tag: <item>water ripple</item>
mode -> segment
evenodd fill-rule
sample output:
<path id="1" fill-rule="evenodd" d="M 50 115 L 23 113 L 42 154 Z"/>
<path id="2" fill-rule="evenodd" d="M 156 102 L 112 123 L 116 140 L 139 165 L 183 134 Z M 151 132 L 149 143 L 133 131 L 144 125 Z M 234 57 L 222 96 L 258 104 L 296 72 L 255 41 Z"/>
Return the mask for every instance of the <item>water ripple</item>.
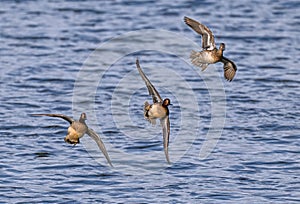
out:
<path id="1" fill-rule="evenodd" d="M 181 1 L 166 2 L 149 0 L 141 2 L 137 1 L 47 1 L 1 1 L 0 63 L 0 111 L 1 133 L 0 152 L 0 198 L 2 202 L 13 203 L 56 203 L 60 202 L 77 203 L 299 203 L 300 180 L 299 175 L 299 104 L 299 59 L 299 2 L 291 0 L 285 1 L 257 1 L 251 2 L 244 0 L 232 2 L 222 1 Z M 170 67 L 188 83 L 197 100 L 200 112 L 189 113 L 191 128 L 197 117 L 200 129 L 190 131 L 200 134 L 180 160 L 165 168 L 140 176 L 133 165 L 131 173 L 126 173 L 118 167 L 112 168 L 96 161 L 85 148 L 89 140 L 82 137 L 82 142 L 74 147 L 63 141 L 69 124 L 62 120 L 44 117 L 30 117 L 31 113 L 63 113 L 78 118 L 80 113 L 73 113 L 73 92 L 84 61 L 102 43 L 127 32 L 142 29 L 166 29 L 199 43 L 202 38 L 183 23 L 184 15 L 197 19 L 210 27 L 214 31 L 217 47 L 220 42 L 226 42 L 225 56 L 233 60 L 238 66 L 237 76 L 232 83 L 224 82 L 226 97 L 226 119 L 222 135 L 214 151 L 205 160 L 199 160 L 200 149 L 210 128 L 212 114 L 210 93 L 203 78 L 207 76 L 202 73 L 200 78 L 196 68 L 191 67 L 176 56 L 149 50 L 124 56 L 108 68 L 106 64 L 96 63 L 91 65 L 94 69 L 86 75 L 84 89 L 90 91 L 79 93 L 87 97 L 95 92 L 93 109 L 96 113 L 98 121 L 86 120 L 104 139 L 122 151 L 133 154 L 152 153 L 163 153 L 161 130 L 148 124 L 142 117 L 142 107 L 144 100 L 149 99 L 143 83 L 138 79 L 143 87 L 134 93 L 129 106 L 132 125 L 125 124 L 122 130 L 118 129 L 111 113 L 111 103 L 116 87 L 126 75 L 135 70 L 134 59 L 138 56 L 145 65 L 145 69 L 161 93 L 173 97 L 174 104 L 171 108 L 171 144 L 179 135 L 182 115 L 188 108 L 178 102 L 176 95 L 186 95 L 187 89 L 178 85 L 175 94 L 165 84 L 176 87 L 178 83 L 168 76 L 164 82 L 151 68 L 161 69 Z M 96 71 L 106 70 L 96 90 L 90 90 L 88 83 Z M 132 132 L 143 129 L 153 133 L 151 138 L 131 138 L 122 131 Z M 180 50 L 182 42 L 167 41 L 166 45 L 172 50 Z M 116 51 L 97 49 L 98 53 L 125 53 L 127 47 L 119 47 Z M 126 97 L 131 86 L 119 92 L 121 99 Z M 145 42 L 135 37 L 126 42 L 140 44 Z M 222 63 L 217 63 L 216 67 L 222 77 Z M 116 110 L 122 110 L 123 101 L 118 101 Z M 81 100 L 82 105 L 88 105 L 90 100 Z M 95 149 L 96 154 L 103 159 L 100 151 Z M 158 36 L 153 42 L 161 40 Z M 129 158 L 113 158 L 120 160 Z M 116 42 L 121 45 L 125 42 Z"/>

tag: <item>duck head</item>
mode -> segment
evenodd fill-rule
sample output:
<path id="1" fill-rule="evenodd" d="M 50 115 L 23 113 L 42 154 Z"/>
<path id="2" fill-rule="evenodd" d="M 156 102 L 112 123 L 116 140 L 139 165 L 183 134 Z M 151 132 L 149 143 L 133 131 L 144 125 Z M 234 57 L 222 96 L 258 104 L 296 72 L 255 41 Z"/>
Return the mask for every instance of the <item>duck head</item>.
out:
<path id="1" fill-rule="evenodd" d="M 84 121 L 88 119 L 87 118 L 86 113 L 82 113 L 79 119 L 79 122 L 86 122 Z"/>
<path id="2" fill-rule="evenodd" d="M 162 105 L 165 106 L 172 105 L 170 100 L 171 99 L 167 98 L 165 100 L 164 98 Z"/>
<path id="3" fill-rule="evenodd" d="M 225 49 L 225 44 L 223 43 L 221 43 L 219 49 L 220 50 L 224 51 Z"/>

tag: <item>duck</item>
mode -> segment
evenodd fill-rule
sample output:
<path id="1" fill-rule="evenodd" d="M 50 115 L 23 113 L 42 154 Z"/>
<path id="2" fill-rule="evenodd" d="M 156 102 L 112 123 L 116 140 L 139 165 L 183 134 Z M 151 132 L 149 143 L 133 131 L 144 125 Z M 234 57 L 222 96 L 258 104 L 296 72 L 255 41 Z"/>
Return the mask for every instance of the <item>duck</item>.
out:
<path id="1" fill-rule="evenodd" d="M 144 104 L 144 118 L 148 121 L 154 126 L 156 124 L 156 120 L 159 119 L 163 134 L 163 143 L 165 156 L 168 163 L 169 165 L 171 162 L 169 156 L 168 151 L 170 132 L 170 128 L 169 111 L 168 106 L 171 105 L 171 100 L 168 98 L 162 99 L 160 95 L 156 89 L 150 81 L 146 76 L 142 70 L 139 63 L 139 61 L 137 58 L 136 62 L 136 66 L 141 77 L 145 83 L 148 90 L 150 96 L 152 96 L 153 104 L 150 104 L 147 100 Z"/>
<path id="2" fill-rule="evenodd" d="M 86 122 L 87 118 L 86 113 L 81 113 L 79 120 L 75 120 L 72 118 L 68 116 L 61 114 L 30 114 L 33 116 L 44 116 L 61 118 L 69 122 L 71 124 L 68 128 L 68 132 L 64 140 L 67 143 L 75 145 L 79 143 L 80 143 L 80 138 L 81 138 L 86 134 L 90 136 L 97 144 L 100 150 L 101 150 L 110 166 L 113 167 L 112 163 L 106 149 L 104 144 L 99 135 L 92 129 L 87 126 Z"/>
<path id="3" fill-rule="evenodd" d="M 223 53 L 225 49 L 225 44 L 220 42 L 219 49 L 216 48 L 214 36 L 211 30 L 206 26 L 193 19 L 190 18 L 186 16 L 184 18 L 184 22 L 196 32 L 202 36 L 202 48 L 203 50 L 199 52 L 193 50 L 191 53 L 190 57 L 192 64 L 196 66 L 201 67 L 203 72 L 206 68 L 207 68 L 209 64 L 213 64 L 218 62 L 222 62 L 223 64 L 224 74 L 224 78 L 229 81 L 232 81 L 236 73 L 237 69 L 237 68 L 234 62 L 223 56 Z"/>

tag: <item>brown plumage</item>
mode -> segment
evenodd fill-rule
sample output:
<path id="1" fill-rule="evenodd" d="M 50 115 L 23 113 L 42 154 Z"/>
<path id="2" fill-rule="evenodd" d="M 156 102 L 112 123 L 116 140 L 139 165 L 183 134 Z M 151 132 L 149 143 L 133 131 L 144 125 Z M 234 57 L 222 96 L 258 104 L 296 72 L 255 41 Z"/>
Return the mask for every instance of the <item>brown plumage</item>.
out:
<path id="1" fill-rule="evenodd" d="M 223 52 L 225 49 L 225 44 L 221 42 L 219 49 L 217 49 L 215 43 L 214 36 L 212 32 L 209 28 L 202 24 L 188 17 L 184 17 L 184 22 L 196 32 L 202 36 L 202 46 L 203 50 L 199 52 L 193 51 L 191 53 L 190 58 L 193 65 L 201 67 L 203 72 L 206 68 L 207 68 L 209 64 L 213 64 L 219 62 L 223 62 L 224 76 L 228 81 L 232 81 L 234 77 L 237 70 L 237 69 L 236 65 L 232 61 L 228 59 L 223 56 Z"/>

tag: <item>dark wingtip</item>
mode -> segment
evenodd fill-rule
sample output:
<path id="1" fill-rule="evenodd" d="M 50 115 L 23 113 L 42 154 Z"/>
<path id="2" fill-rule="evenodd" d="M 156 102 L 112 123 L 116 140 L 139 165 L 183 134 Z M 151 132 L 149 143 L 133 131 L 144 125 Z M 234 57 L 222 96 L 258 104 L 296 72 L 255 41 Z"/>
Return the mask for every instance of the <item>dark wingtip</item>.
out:
<path id="1" fill-rule="evenodd" d="M 188 23 L 186 22 L 190 19 L 186 16 L 185 15 L 183 19 L 186 24 Z"/>
<path id="2" fill-rule="evenodd" d="M 190 21 L 195 21 L 193 19 L 187 16 L 184 16 L 184 21 L 187 25 L 189 22 Z"/>
<path id="3" fill-rule="evenodd" d="M 138 57 L 136 60 L 136 66 L 138 70 L 141 70 L 141 66 L 140 65 Z"/>
<path id="4" fill-rule="evenodd" d="M 138 66 L 140 66 L 139 63 L 139 58 L 136 58 L 136 66 L 140 67 Z"/>
<path id="5" fill-rule="evenodd" d="M 170 165 L 171 163 L 168 152 L 168 150 L 165 150 L 165 155 L 167 163 Z"/>
<path id="6" fill-rule="evenodd" d="M 105 156 L 107 160 L 107 163 L 111 166 L 109 167 L 114 167 L 111 161 L 109 156 L 107 156 L 109 155 Z M 107 154 L 108 154 L 108 153 L 107 152 Z"/>

